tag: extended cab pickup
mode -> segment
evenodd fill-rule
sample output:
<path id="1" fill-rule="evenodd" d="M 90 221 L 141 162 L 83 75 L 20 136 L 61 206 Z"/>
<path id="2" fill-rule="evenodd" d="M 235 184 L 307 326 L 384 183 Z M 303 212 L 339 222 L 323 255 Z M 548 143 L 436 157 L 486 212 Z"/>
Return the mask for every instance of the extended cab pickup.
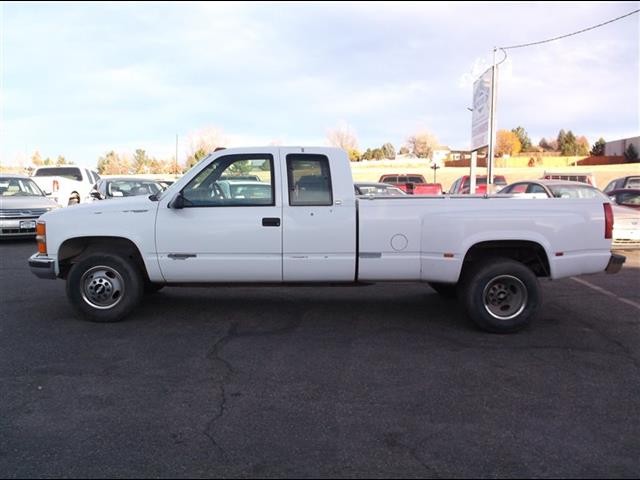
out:
<path id="1" fill-rule="evenodd" d="M 355 198 L 348 155 L 342 150 L 329 148 L 267 147 L 223 150 L 207 156 L 167 190 L 149 197 L 130 197 L 117 202 L 98 202 L 43 214 L 37 226 L 38 252 L 28 260 L 33 273 L 42 278 L 66 278 L 68 298 L 78 311 L 89 320 L 105 322 L 121 320 L 147 293 L 167 285 L 220 284 L 363 284 L 381 281 L 426 282 L 443 295 L 458 295 L 472 320 L 483 329 L 498 332 L 516 331 L 527 325 L 541 306 L 538 277 L 551 279 L 620 269 L 625 257 L 610 254 L 613 219 L 609 203 L 600 200 L 544 199 L 516 199 L 506 196 L 375 197 Z M 249 174 L 258 176 L 259 181 L 232 180 Z"/>
<path id="2" fill-rule="evenodd" d="M 91 202 L 92 200 L 90 193 L 94 184 L 100 179 L 99 175 L 95 172 L 87 169 L 75 166 L 57 166 L 53 167 L 40 167 L 34 173 L 33 178 L 41 189 L 45 192 L 47 196 L 57 202 L 60 206 L 74 205 L 83 202 Z"/>

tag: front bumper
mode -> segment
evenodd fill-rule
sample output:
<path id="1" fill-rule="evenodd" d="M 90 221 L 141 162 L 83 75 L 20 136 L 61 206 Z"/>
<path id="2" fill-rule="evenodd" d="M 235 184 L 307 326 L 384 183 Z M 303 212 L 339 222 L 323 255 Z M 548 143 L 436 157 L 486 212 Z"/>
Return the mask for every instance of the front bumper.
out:
<path id="1" fill-rule="evenodd" d="M 610 259 L 606 268 L 605 272 L 609 274 L 613 274 L 618 273 L 621 269 L 626 260 L 626 257 L 618 254 L 612 253 Z"/>
<path id="2" fill-rule="evenodd" d="M 40 278 L 47 279 L 56 279 L 57 277 L 55 269 L 55 260 L 37 253 L 30 257 L 28 262 L 32 273 Z"/>
<path id="3" fill-rule="evenodd" d="M 35 224 L 38 217 L 28 217 L 26 218 L 20 218 L 0 219 L 0 238 L 11 237 L 16 237 L 35 236 Z"/>

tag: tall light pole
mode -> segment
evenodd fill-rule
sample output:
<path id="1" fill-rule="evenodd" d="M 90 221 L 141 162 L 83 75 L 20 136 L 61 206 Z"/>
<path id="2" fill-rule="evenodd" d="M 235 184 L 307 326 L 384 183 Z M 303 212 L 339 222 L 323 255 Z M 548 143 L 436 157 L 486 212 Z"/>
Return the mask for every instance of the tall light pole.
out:
<path id="1" fill-rule="evenodd" d="M 496 55 L 497 47 L 494 47 L 493 52 L 492 80 L 491 83 L 491 102 L 489 126 L 489 141 L 487 155 L 488 155 L 487 162 L 487 192 L 490 193 L 493 182 L 493 166 L 496 134 L 495 130 L 496 122 L 497 75 Z"/>

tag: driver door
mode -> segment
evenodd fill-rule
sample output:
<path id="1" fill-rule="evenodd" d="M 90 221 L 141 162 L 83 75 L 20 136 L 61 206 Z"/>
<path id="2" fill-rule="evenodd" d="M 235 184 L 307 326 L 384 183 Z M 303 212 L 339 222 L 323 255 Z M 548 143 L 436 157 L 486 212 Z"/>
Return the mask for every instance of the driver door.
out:
<path id="1" fill-rule="evenodd" d="M 214 159 L 199 172 L 182 190 L 183 208 L 168 208 L 172 198 L 163 198 L 159 207 L 156 225 L 156 243 L 159 264 L 166 282 L 282 282 L 282 205 L 281 192 L 276 187 L 278 149 L 265 149 L 259 153 L 222 155 Z"/>

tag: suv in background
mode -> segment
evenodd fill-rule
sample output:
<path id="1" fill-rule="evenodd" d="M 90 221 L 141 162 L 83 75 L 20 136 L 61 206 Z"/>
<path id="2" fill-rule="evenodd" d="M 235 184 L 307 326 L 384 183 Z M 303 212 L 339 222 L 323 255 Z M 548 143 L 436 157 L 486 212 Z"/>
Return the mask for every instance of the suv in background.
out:
<path id="1" fill-rule="evenodd" d="M 592 173 L 574 172 L 547 172 L 545 171 L 543 175 L 542 179 L 549 180 L 554 180 L 573 181 L 578 182 L 585 183 L 589 185 L 596 186 L 595 181 L 594 175 Z"/>
<path id="2" fill-rule="evenodd" d="M 466 175 L 456 179 L 447 193 L 451 195 L 468 194 L 470 193 L 470 175 Z M 487 175 L 476 175 L 476 189 L 475 194 L 483 194 L 487 193 Z M 502 187 L 507 185 L 506 178 L 502 175 L 494 175 L 494 183 L 495 187 Z"/>
<path id="3" fill-rule="evenodd" d="M 607 185 L 603 191 L 607 193 L 620 189 L 640 189 L 640 175 L 631 175 L 633 176 L 628 176 L 617 178 L 613 180 Z"/>
<path id="4" fill-rule="evenodd" d="M 63 166 L 46 166 L 37 168 L 33 175 L 33 179 L 43 192 L 61 206 L 74 205 L 83 202 L 92 202 L 91 192 L 93 187 L 100 178 L 97 172 L 81 167 L 73 165 L 65 165 Z"/>

